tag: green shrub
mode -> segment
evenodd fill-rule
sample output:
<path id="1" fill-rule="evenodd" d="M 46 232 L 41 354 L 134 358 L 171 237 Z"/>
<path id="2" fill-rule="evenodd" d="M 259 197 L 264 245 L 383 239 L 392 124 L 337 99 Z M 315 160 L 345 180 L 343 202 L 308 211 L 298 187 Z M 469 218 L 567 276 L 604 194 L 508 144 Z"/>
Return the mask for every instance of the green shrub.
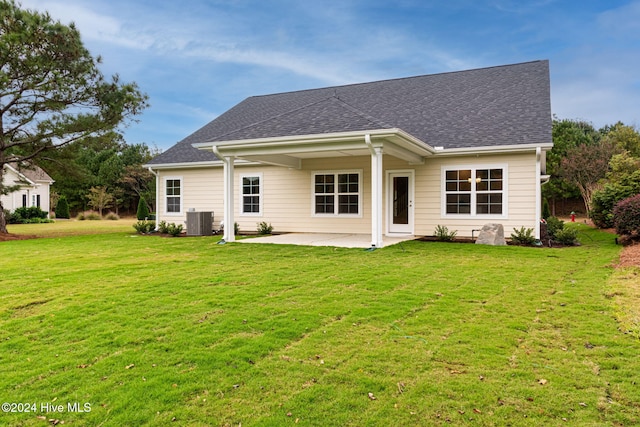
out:
<path id="1" fill-rule="evenodd" d="M 564 221 L 561 220 L 556 217 L 552 216 L 546 219 L 548 237 L 553 240 L 555 239 L 557 233 L 563 229 L 564 227 Z"/>
<path id="2" fill-rule="evenodd" d="M 34 207 L 21 207 L 16 209 L 8 218 L 8 222 L 11 224 L 40 223 L 47 222 L 52 222 L 47 219 L 47 213 L 38 207 L 32 206 Z"/>
<path id="3" fill-rule="evenodd" d="M 167 225 L 166 221 L 161 221 L 158 225 L 158 232 L 162 234 L 168 234 L 168 223 Z"/>
<path id="4" fill-rule="evenodd" d="M 535 231 L 531 228 L 526 228 L 523 226 L 519 229 L 514 229 L 514 231 L 511 235 L 511 241 L 516 244 L 521 245 L 525 245 L 529 246 L 534 245 L 536 240 L 533 232 Z"/>
<path id="5" fill-rule="evenodd" d="M 86 216 L 84 212 L 81 212 L 77 214 L 76 219 L 76 220 L 83 221 L 86 219 Z"/>
<path id="6" fill-rule="evenodd" d="M 67 200 L 65 196 L 61 196 L 58 202 L 55 210 L 56 218 L 58 218 L 69 219 L 70 217 L 69 208 Z"/>
<path id="7" fill-rule="evenodd" d="M 592 197 L 590 216 L 596 226 L 600 228 L 610 228 L 614 227 L 614 217 L 613 210 L 617 203 L 623 200 L 640 193 L 640 170 L 624 177 L 617 182 L 609 183 L 605 184 L 603 188 L 595 192 Z"/>
<path id="8" fill-rule="evenodd" d="M 640 194 L 627 198 L 617 203 L 613 209 L 614 225 L 617 233 L 621 235 L 632 236 L 640 236 Z"/>
<path id="9" fill-rule="evenodd" d="M 238 223 L 236 221 L 234 224 L 234 235 L 239 235 L 240 233 L 240 227 Z"/>
<path id="10" fill-rule="evenodd" d="M 86 216 L 85 218 L 88 220 L 93 221 L 98 220 L 102 220 L 102 218 L 98 213 L 94 212 L 89 212 Z"/>
<path id="11" fill-rule="evenodd" d="M 437 239 L 437 240 L 445 242 L 452 241 L 453 241 L 457 234 L 457 231 L 453 231 L 449 232 L 448 228 L 445 226 L 437 225 L 435 229 L 435 235 Z"/>
<path id="12" fill-rule="evenodd" d="M 141 234 L 148 234 L 155 230 L 155 221 L 141 220 L 143 221 L 137 221 L 133 226 L 136 231 Z"/>
<path id="13" fill-rule="evenodd" d="M 259 235 L 267 235 L 272 233 L 273 229 L 272 225 L 267 223 L 263 221 L 257 224 L 257 231 Z"/>
<path id="14" fill-rule="evenodd" d="M 556 232 L 554 240 L 563 245 L 568 246 L 572 246 L 577 244 L 577 229 L 570 227 L 563 227 L 562 229 Z"/>
<path id="15" fill-rule="evenodd" d="M 141 197 L 139 200 L 137 210 L 137 219 L 140 220 L 145 220 L 150 219 L 149 216 L 150 218 L 149 210 L 146 202 L 144 198 Z"/>
<path id="16" fill-rule="evenodd" d="M 181 224 L 176 225 L 175 223 L 171 223 L 166 226 L 167 234 L 172 235 L 170 236 L 176 237 L 182 233 L 183 229 L 183 225 Z"/>
<path id="17" fill-rule="evenodd" d="M 105 218 L 105 219 L 110 220 L 118 220 L 120 219 L 119 215 L 118 215 L 114 213 L 110 212 Z"/>

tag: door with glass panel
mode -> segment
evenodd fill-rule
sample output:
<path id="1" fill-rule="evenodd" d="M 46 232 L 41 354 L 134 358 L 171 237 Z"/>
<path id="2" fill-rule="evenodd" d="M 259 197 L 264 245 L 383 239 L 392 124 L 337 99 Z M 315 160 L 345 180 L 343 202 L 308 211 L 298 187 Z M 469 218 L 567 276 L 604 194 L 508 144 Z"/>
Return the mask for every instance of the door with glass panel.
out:
<path id="1" fill-rule="evenodd" d="M 413 234 L 414 226 L 414 210 L 413 206 L 414 188 L 414 176 L 413 171 L 403 171 L 399 172 L 389 172 L 387 178 L 388 227 L 388 233 Z"/>

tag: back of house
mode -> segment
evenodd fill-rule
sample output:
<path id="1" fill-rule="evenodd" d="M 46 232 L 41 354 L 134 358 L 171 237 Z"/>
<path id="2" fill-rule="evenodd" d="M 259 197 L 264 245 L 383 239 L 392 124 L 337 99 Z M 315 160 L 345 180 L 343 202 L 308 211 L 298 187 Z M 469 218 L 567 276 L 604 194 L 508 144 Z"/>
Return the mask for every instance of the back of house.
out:
<path id="1" fill-rule="evenodd" d="M 373 246 L 383 246 L 384 235 L 432 235 L 438 225 L 467 237 L 487 223 L 502 223 L 506 234 L 519 227 L 539 229 L 541 202 L 540 186 L 545 177 L 545 153 L 552 148 L 549 67 L 547 60 L 525 63 L 252 97 L 249 97 L 152 160 L 147 166 L 157 174 L 157 220 L 184 223 L 188 212 L 214 212 L 214 223 L 238 224 L 241 230 L 255 230 L 258 222 L 268 222 L 278 232 L 341 232 L 371 234 Z M 233 240 L 233 231 L 225 233 L 225 239 Z"/>

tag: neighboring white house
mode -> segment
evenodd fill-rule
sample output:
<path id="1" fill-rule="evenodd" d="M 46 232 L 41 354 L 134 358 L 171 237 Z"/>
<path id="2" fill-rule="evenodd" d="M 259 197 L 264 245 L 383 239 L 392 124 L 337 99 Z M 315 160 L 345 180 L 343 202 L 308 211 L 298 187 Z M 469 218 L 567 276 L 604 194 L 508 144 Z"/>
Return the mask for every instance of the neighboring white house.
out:
<path id="1" fill-rule="evenodd" d="M 547 60 L 526 63 L 261 96 L 249 97 L 152 160 L 147 166 L 157 175 L 157 221 L 184 222 L 188 211 L 215 211 L 216 222 L 224 218 L 226 224 L 238 223 L 241 229 L 256 230 L 256 222 L 270 222 L 277 232 L 341 232 L 370 234 L 373 247 L 383 247 L 385 235 L 432 235 L 438 224 L 467 237 L 490 221 L 503 224 L 507 235 L 517 227 L 533 228 L 538 237 L 541 212 L 541 184 L 545 177 L 545 153 L 552 148 L 549 68 Z M 233 227 L 225 227 L 225 240 L 233 241 Z"/>
<path id="2" fill-rule="evenodd" d="M 55 182 L 46 172 L 39 167 L 34 165 L 20 165 L 15 162 L 5 163 L 3 178 L 3 182 L 5 186 L 20 186 L 17 190 L 7 195 L 0 195 L 3 207 L 11 212 L 18 208 L 35 206 L 39 207 L 46 212 L 50 212 L 50 186 Z"/>

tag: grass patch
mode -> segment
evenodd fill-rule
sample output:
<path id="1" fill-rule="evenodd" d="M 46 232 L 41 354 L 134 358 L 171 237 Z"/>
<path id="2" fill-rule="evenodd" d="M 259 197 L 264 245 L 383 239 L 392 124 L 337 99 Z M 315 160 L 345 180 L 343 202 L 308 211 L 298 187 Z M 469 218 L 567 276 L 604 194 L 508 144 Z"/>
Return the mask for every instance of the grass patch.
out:
<path id="1" fill-rule="evenodd" d="M 0 421 L 10 425 L 43 425 L 40 415 L 78 425 L 218 425 L 223 426 L 338 425 L 565 425 L 632 425 L 640 416 L 640 394 L 638 383 L 640 340 L 618 330 L 609 282 L 619 250 L 610 235 L 582 227 L 579 232 L 584 246 L 558 249 L 409 242 L 370 252 L 355 249 L 249 244 L 216 245 L 219 236 L 172 239 L 134 235 L 130 228 L 100 235 L 82 234 L 64 238 L 0 242 L 0 349 L 2 402 L 91 403 L 91 412 L 52 414 L 0 414 Z"/>
<path id="2" fill-rule="evenodd" d="M 41 238 L 79 236 L 79 235 L 121 233 L 132 233 L 133 227 L 137 219 L 124 219 L 104 221 L 80 221 L 73 219 L 69 220 L 57 220 L 53 223 L 41 224 L 11 224 L 6 226 L 10 234 L 35 236 Z"/>

